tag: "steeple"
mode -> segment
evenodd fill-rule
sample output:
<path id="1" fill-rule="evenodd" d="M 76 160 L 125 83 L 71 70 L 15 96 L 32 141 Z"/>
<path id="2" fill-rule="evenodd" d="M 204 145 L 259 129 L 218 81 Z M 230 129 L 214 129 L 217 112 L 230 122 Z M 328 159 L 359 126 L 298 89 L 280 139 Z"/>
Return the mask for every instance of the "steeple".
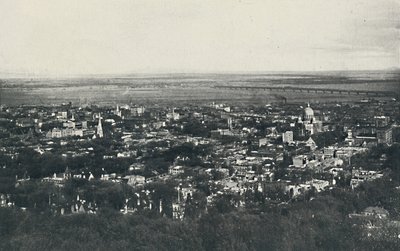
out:
<path id="1" fill-rule="evenodd" d="M 97 128 L 97 134 L 99 138 L 103 138 L 104 135 L 103 132 L 102 124 L 101 119 L 102 119 L 100 113 L 99 114 L 99 120 Z"/>
<path id="2" fill-rule="evenodd" d="M 116 106 L 115 115 L 119 116 L 120 118 L 122 114 L 122 113 L 118 104 Z"/>
<path id="3" fill-rule="evenodd" d="M 181 203 L 180 194 L 180 187 L 179 185 L 177 191 L 178 189 L 178 204 Z"/>

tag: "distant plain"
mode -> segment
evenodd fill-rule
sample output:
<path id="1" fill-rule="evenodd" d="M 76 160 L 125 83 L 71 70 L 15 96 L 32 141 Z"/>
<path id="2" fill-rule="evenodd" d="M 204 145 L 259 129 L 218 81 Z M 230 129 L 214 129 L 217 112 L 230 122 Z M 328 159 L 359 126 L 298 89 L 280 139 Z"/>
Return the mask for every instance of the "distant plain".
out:
<path id="1" fill-rule="evenodd" d="M 71 101 L 75 104 L 87 104 L 110 105 L 117 103 L 131 103 L 135 104 L 156 103 L 205 103 L 213 101 L 231 103 L 239 102 L 250 103 L 268 103 L 281 102 L 284 98 L 288 103 L 307 102 L 336 102 L 354 100 L 359 100 L 366 97 L 355 95 L 308 93 L 298 93 L 254 90 L 239 90 L 217 89 L 213 86 L 272 86 L 276 87 L 287 86 L 349 90 L 389 91 L 398 97 L 400 93 L 400 74 L 397 70 L 389 72 L 334 72 L 312 73 L 278 73 L 256 74 L 175 74 L 153 75 L 146 74 L 115 76 L 101 76 L 58 78 L 9 78 L 0 80 L 0 103 L 8 105 L 29 105 L 54 104 Z"/>

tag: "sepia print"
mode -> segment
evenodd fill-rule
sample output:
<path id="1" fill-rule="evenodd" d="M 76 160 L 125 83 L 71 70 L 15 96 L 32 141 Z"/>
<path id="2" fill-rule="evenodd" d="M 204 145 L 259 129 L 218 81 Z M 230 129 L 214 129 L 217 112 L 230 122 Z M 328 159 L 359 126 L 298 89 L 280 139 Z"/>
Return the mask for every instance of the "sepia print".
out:
<path id="1" fill-rule="evenodd" d="M 37 0 L 0 0 L 0 250 L 322 250 L 400 250 L 400 2 L 396 0 L 219 0 Z"/>

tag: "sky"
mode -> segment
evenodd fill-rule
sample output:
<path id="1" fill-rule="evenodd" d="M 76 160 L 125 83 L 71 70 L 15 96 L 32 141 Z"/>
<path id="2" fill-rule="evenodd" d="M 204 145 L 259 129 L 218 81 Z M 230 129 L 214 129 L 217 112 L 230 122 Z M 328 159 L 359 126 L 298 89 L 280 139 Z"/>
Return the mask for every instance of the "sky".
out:
<path id="1" fill-rule="evenodd" d="M 295 71 L 368 70 L 377 70 L 400 67 L 400 1 L 395 0 L 238 0 L 38 0 L 0 0 L 0 76 L 18 75 L 41 76 L 66 76 L 98 74 L 171 73 L 205 73 Z"/>

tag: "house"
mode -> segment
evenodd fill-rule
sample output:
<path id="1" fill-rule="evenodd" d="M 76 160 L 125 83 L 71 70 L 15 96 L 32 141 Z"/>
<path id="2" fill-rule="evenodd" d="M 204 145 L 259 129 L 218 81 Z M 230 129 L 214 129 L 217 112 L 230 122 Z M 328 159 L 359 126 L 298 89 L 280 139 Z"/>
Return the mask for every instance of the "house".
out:
<path id="1" fill-rule="evenodd" d="M 258 146 L 260 147 L 268 144 L 268 139 L 266 138 L 261 138 L 260 137 Z"/>
<path id="2" fill-rule="evenodd" d="M 182 174 L 184 173 L 184 169 L 183 166 L 170 166 L 168 172 L 169 174 L 174 175 Z"/>
<path id="3" fill-rule="evenodd" d="M 373 219 L 377 220 L 381 220 L 386 219 L 389 217 L 389 212 L 383 208 L 381 207 L 373 206 L 371 206 L 366 208 L 360 213 L 355 213 L 349 214 L 349 218 L 356 219 L 363 221 L 367 220 L 370 225 L 373 221 Z M 375 223 L 377 223 L 376 220 Z"/>
<path id="4" fill-rule="evenodd" d="M 143 171 L 145 167 L 146 166 L 142 163 L 134 163 L 129 166 L 129 171 Z"/>
<path id="5" fill-rule="evenodd" d="M 298 156 L 294 156 L 292 159 L 294 167 L 299 168 L 303 168 L 307 165 L 308 161 L 308 157 L 304 155 L 296 155 Z"/>
<path id="6" fill-rule="evenodd" d="M 14 205 L 14 204 L 12 201 L 11 203 L 10 194 L 0 194 L 0 207 L 9 207 Z"/>
<path id="7" fill-rule="evenodd" d="M 285 188 L 285 192 L 289 193 L 290 198 L 298 196 L 302 194 L 307 191 L 311 190 L 312 189 L 312 185 L 310 184 L 287 184 Z"/>
<path id="8" fill-rule="evenodd" d="M 287 143 L 289 144 L 293 143 L 293 131 L 287 131 L 283 133 L 282 134 L 282 141 L 283 143 Z"/>
<path id="9" fill-rule="evenodd" d="M 329 147 L 327 147 L 323 148 L 323 153 L 325 158 L 331 158 L 335 157 L 336 148 L 335 148 L 331 146 Z"/>
<path id="10" fill-rule="evenodd" d="M 310 148 L 313 152 L 317 147 L 317 146 L 314 140 L 310 137 L 306 142 L 305 141 L 306 146 L 310 147 Z"/>
<path id="11" fill-rule="evenodd" d="M 138 175 L 128 175 L 123 178 L 126 180 L 127 180 L 127 184 L 134 187 L 136 186 L 140 186 L 144 185 L 146 181 L 144 176 Z"/>
<path id="12" fill-rule="evenodd" d="M 372 216 L 376 218 L 383 219 L 388 218 L 389 214 L 389 212 L 383 208 L 379 207 L 368 207 L 361 213 L 365 216 Z"/>
<path id="13" fill-rule="evenodd" d="M 47 182 L 52 183 L 58 186 L 62 186 L 65 184 L 66 180 L 70 179 L 72 177 L 71 174 L 71 173 L 68 167 L 67 166 L 64 173 L 60 173 L 58 174 L 54 173 L 53 176 L 46 177 L 42 179 L 42 182 Z"/>
<path id="14" fill-rule="evenodd" d="M 351 186 L 353 190 L 354 188 L 359 186 L 362 182 L 370 180 L 372 180 L 383 177 L 383 174 L 379 172 L 376 171 L 364 170 L 360 168 L 361 169 L 356 169 L 352 170 L 352 178 L 350 182 L 350 186 Z"/>
<path id="15" fill-rule="evenodd" d="M 173 219 L 182 220 L 183 220 L 184 216 L 185 207 L 184 206 L 182 203 L 172 203 L 172 207 Z"/>
<path id="16" fill-rule="evenodd" d="M 305 182 L 307 183 L 305 184 L 310 185 L 315 188 L 317 192 L 320 192 L 324 190 L 330 185 L 329 181 L 325 180 L 322 180 L 314 179 L 310 181 Z"/>
<path id="17" fill-rule="evenodd" d="M 137 155 L 137 151 L 124 151 L 126 152 L 121 152 L 117 153 L 117 158 L 123 158 L 136 157 Z"/>

